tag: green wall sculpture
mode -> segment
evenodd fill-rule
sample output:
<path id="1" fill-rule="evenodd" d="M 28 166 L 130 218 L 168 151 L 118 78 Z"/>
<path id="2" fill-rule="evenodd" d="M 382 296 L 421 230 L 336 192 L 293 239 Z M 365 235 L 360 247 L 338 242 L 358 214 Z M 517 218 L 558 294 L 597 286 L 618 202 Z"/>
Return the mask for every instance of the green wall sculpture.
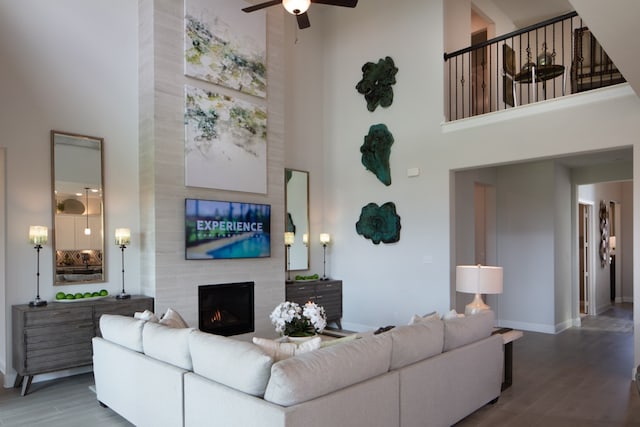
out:
<path id="1" fill-rule="evenodd" d="M 357 83 L 356 88 L 359 93 L 363 94 L 367 103 L 367 109 L 372 112 L 379 106 L 388 107 L 393 103 L 393 90 L 391 86 L 396 83 L 395 75 L 398 71 L 392 58 L 388 56 L 376 63 L 368 62 L 362 66 L 363 78 Z"/>
<path id="2" fill-rule="evenodd" d="M 360 149 L 362 156 L 361 160 L 366 169 L 374 173 L 379 180 L 387 186 L 391 185 L 391 181 L 390 162 L 389 164 L 391 146 L 394 142 L 393 136 L 388 129 L 386 125 L 382 124 L 371 125 L 368 134 L 364 138 L 364 142 Z"/>
<path id="3" fill-rule="evenodd" d="M 394 243 L 400 240 L 400 217 L 396 212 L 396 208 L 394 202 L 388 202 L 380 206 L 374 203 L 370 203 L 362 208 L 361 214 L 356 226 L 357 233 L 371 240 L 376 245 L 381 242 L 386 243 Z"/>

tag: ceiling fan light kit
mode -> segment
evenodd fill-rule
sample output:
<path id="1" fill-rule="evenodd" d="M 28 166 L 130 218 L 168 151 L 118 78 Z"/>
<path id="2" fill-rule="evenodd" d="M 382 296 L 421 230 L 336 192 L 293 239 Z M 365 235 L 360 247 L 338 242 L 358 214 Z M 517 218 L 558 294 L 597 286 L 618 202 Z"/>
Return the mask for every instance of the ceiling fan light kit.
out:
<path id="1" fill-rule="evenodd" d="M 306 12 L 311 4 L 311 0 L 283 0 L 282 4 L 285 9 L 290 13 L 294 15 L 299 15 Z"/>
<path id="2" fill-rule="evenodd" d="M 302 29 L 310 27 L 310 23 L 307 12 L 311 3 L 315 3 L 336 6 L 355 8 L 357 4 L 358 0 L 271 0 L 251 6 L 243 8 L 242 11 L 249 13 L 258 10 L 280 4 L 291 14 L 296 16 L 299 28 Z"/>

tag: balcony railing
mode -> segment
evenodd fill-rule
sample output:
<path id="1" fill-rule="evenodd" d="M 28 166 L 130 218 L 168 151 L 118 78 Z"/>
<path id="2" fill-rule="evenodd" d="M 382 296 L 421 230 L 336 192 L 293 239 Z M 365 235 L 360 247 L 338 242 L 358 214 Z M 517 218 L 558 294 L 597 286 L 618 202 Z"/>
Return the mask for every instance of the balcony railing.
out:
<path id="1" fill-rule="evenodd" d="M 445 55 L 445 111 L 447 122 L 519 106 L 624 82 L 624 78 L 595 38 L 576 13 L 572 12 L 498 37 Z"/>

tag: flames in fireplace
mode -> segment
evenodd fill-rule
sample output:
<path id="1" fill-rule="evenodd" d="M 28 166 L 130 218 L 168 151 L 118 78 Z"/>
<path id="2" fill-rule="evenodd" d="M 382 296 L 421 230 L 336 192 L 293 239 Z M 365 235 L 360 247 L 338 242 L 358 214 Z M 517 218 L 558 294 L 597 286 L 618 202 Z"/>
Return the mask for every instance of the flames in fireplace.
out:
<path id="1" fill-rule="evenodd" d="M 213 326 L 217 326 L 237 323 L 239 321 L 238 317 L 226 310 L 221 310 L 216 308 L 211 317 L 210 321 Z"/>

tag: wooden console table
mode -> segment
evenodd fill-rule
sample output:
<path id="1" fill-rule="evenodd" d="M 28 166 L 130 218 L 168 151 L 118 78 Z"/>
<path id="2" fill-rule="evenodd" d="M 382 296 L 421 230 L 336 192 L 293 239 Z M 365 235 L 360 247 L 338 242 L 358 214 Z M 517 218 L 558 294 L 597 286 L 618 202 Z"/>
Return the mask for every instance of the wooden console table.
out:
<path id="1" fill-rule="evenodd" d="M 340 330 L 342 327 L 341 323 L 342 311 L 342 280 L 317 280 L 313 281 L 302 281 L 290 283 L 285 285 L 285 300 L 303 305 L 309 301 L 314 302 L 324 308 L 327 318 L 327 322 L 335 322 Z"/>
<path id="2" fill-rule="evenodd" d="M 495 328 L 491 335 L 500 334 L 503 340 L 504 348 L 504 380 L 500 389 L 503 391 L 511 386 L 513 381 L 513 342 L 523 336 L 523 332 L 518 330 L 514 330 L 511 328 Z"/>
<path id="3" fill-rule="evenodd" d="M 50 302 L 44 307 L 31 307 L 27 304 L 12 306 L 13 354 L 13 364 L 17 374 L 14 387 L 22 387 L 22 396 L 26 395 L 31 384 L 34 375 L 84 366 L 92 364 L 92 337 L 100 335 L 99 326 L 100 316 L 105 313 L 131 316 L 137 311 L 154 310 L 154 299 L 146 296 L 133 296 L 129 299 L 119 301 L 113 297 L 89 301 L 67 302 Z"/>

